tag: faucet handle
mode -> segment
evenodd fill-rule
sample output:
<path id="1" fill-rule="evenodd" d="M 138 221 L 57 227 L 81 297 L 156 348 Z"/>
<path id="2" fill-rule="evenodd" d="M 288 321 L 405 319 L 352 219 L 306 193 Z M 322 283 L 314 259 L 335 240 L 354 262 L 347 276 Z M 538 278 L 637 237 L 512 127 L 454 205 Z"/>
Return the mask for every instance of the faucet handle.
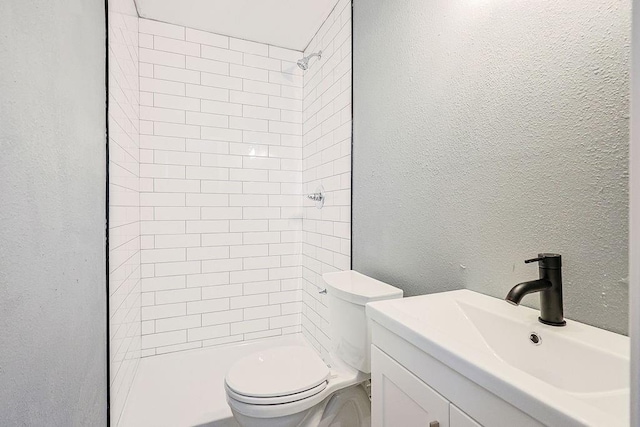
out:
<path id="1" fill-rule="evenodd" d="M 527 263 L 540 262 L 540 268 L 551 269 L 560 269 L 562 265 L 561 259 L 561 255 L 553 253 L 539 253 L 537 258 L 528 259 L 523 262 Z"/>

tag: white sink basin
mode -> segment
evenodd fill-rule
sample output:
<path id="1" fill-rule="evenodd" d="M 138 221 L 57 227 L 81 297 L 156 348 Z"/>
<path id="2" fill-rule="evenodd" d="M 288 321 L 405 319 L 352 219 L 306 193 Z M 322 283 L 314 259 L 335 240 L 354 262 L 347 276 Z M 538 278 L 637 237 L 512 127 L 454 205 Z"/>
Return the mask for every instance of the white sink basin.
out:
<path id="1" fill-rule="evenodd" d="M 556 327 L 540 324 L 537 319 L 539 312 L 530 308 L 511 306 L 504 301 L 467 290 L 462 290 L 372 303 L 367 306 L 367 313 L 375 321 L 503 399 L 538 419 L 551 420 L 553 425 L 629 426 L 629 341 L 627 337 L 568 320 L 566 327 Z"/>

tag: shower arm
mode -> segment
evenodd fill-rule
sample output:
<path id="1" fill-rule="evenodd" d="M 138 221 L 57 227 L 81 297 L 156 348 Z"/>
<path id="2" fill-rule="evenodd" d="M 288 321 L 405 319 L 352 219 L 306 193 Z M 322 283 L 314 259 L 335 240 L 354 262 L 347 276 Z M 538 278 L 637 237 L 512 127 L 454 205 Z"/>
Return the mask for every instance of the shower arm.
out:
<path id="1" fill-rule="evenodd" d="M 319 53 L 312 53 L 308 55 L 297 61 L 297 63 L 298 67 L 302 69 L 304 71 L 308 69 L 309 65 L 310 59 L 314 57 L 318 57 L 318 59 L 321 59 L 322 51 L 317 52 Z"/>
<path id="2" fill-rule="evenodd" d="M 318 57 L 318 59 L 321 59 L 322 51 L 317 52 L 319 53 L 313 53 L 307 56 L 308 61 L 309 60 L 314 57 Z"/>

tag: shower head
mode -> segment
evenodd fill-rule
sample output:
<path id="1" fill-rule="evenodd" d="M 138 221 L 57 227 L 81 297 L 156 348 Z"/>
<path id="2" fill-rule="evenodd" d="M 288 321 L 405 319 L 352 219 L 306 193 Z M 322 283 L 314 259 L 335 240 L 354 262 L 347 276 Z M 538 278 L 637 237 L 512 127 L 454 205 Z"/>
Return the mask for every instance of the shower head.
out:
<path id="1" fill-rule="evenodd" d="M 297 63 L 298 67 L 303 70 L 307 70 L 308 68 L 308 60 L 307 58 L 303 58 L 297 61 Z"/>
<path id="2" fill-rule="evenodd" d="M 299 60 L 297 62 L 298 67 L 303 70 L 307 70 L 309 67 L 309 63 L 310 59 L 316 56 L 320 59 L 321 59 L 322 51 L 317 52 L 319 53 L 313 53 L 307 56 L 306 56 Z"/>

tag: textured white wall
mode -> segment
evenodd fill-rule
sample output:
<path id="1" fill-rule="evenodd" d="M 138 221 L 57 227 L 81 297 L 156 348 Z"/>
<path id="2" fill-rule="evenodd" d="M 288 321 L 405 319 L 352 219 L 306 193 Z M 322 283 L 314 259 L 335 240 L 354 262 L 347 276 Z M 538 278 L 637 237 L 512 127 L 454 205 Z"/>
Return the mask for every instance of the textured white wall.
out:
<path id="1" fill-rule="evenodd" d="M 0 424 L 7 425 L 105 426 L 107 418 L 106 394 L 107 390 L 105 240 L 105 18 L 104 3 L 73 0 L 54 2 L 27 0 L 0 1 L 0 183 Z"/>
<path id="2" fill-rule="evenodd" d="M 406 296 L 465 287 L 502 298 L 515 283 L 538 277 L 536 266 L 525 266 L 522 261 L 540 251 L 560 252 L 564 258 L 565 316 L 619 332 L 627 332 L 628 165 L 630 2 L 625 0 L 512 2 L 486 1 L 355 1 L 354 18 L 354 109 L 354 269 L 405 288 Z M 526 304 L 538 304 L 536 295 L 525 298 Z"/>
<path id="3" fill-rule="evenodd" d="M 318 211 L 313 201 L 305 198 L 303 228 L 303 333 L 324 357 L 330 349 L 329 317 L 326 296 L 317 293 L 326 287 L 321 275 L 326 272 L 350 269 L 351 206 L 351 81 L 351 0 L 340 0 L 316 34 L 305 51 L 305 55 L 323 50 L 322 60 L 312 59 L 309 68 L 304 74 L 303 135 L 303 185 L 305 194 L 314 193 L 319 184 L 324 187 L 326 197 L 324 207 Z"/>
<path id="4" fill-rule="evenodd" d="M 109 0 L 109 148 L 110 152 L 109 177 L 109 247 L 110 351 L 111 419 L 114 425 L 118 423 L 140 359 L 141 331 L 140 261 L 140 214 L 139 175 L 140 164 L 139 143 L 139 97 L 138 52 L 138 17 L 133 0 Z"/>

